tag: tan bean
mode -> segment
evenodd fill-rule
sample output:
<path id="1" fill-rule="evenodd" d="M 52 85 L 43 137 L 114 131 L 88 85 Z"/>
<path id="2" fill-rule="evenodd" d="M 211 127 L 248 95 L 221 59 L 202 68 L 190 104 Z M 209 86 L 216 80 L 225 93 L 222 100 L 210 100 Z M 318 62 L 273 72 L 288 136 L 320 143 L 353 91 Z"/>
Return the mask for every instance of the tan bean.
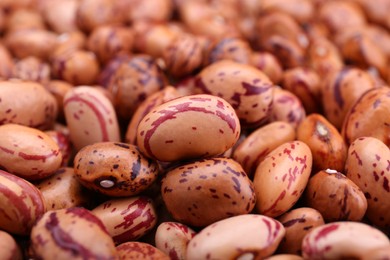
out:
<path id="1" fill-rule="evenodd" d="M 375 226 L 390 228 L 390 212 L 389 214 L 390 201 L 387 199 L 390 192 L 390 186 L 389 182 L 390 178 L 389 166 L 390 158 L 390 151 L 387 145 L 375 138 L 371 137 L 361 137 L 352 142 L 348 150 L 348 154 L 345 166 L 345 170 L 346 176 L 352 180 L 363 191 L 368 203 L 368 207 L 366 216 Z"/>
<path id="2" fill-rule="evenodd" d="M 295 130 L 291 125 L 286 122 L 280 121 L 275 122 L 271 123 L 257 129 L 246 137 L 234 150 L 233 155 L 233 159 L 240 163 L 245 171 L 249 177 L 252 177 L 257 167 L 272 150 L 285 143 L 290 141 L 294 141 L 296 138 Z"/>
<path id="3" fill-rule="evenodd" d="M 266 52 L 252 52 L 249 64 L 257 68 L 266 74 L 274 84 L 278 84 L 281 80 L 283 75 L 283 70 L 281 64 L 273 54 Z"/>
<path id="4" fill-rule="evenodd" d="M 346 221 L 344 222 L 334 222 L 314 228 L 304 238 L 302 245 L 303 258 L 308 259 L 331 259 L 360 258 L 369 251 L 389 245 L 390 242 L 386 235 L 380 231 L 364 223 Z"/>
<path id="5" fill-rule="evenodd" d="M 113 197 L 130 196 L 138 194 L 148 188 L 156 180 L 158 172 L 158 167 L 156 163 L 142 155 L 136 146 L 123 143 L 107 142 L 98 142 L 85 147 L 77 153 L 74 159 L 74 168 L 76 177 L 85 187 Z"/>
<path id="6" fill-rule="evenodd" d="M 45 23 L 42 16 L 41 15 L 38 11 L 30 8 L 20 8 L 10 13 L 7 18 L 6 27 L 7 33 L 18 31 L 18 30 L 33 29 L 45 30 L 46 28 Z"/>
<path id="7" fill-rule="evenodd" d="M 70 137 L 73 145 L 78 150 L 87 145 L 99 142 L 113 141 L 114 142 L 120 140 L 118 122 L 115 111 L 109 99 L 99 90 L 93 87 L 84 86 L 82 87 L 74 88 L 67 92 L 64 98 L 64 112 L 70 133 Z"/>
<path id="8" fill-rule="evenodd" d="M 123 243 L 127 241 L 135 240 L 141 237 L 151 230 L 156 225 L 157 218 L 152 200 L 142 196 L 143 197 L 120 198 L 122 199 L 109 200 L 102 204 L 92 210 L 92 213 L 101 220 L 104 225 L 113 239 L 115 243 Z"/>
<path id="9" fill-rule="evenodd" d="M 76 19 L 76 12 L 80 1 L 76 0 L 65 0 L 63 1 L 46 1 L 42 9 L 42 14 L 51 29 L 58 33 L 63 33 L 75 31 L 77 30 Z"/>
<path id="10" fill-rule="evenodd" d="M 83 208 L 71 208 L 51 211 L 46 212 L 33 228 L 31 232 L 31 241 L 33 250 L 38 258 L 45 259 L 114 259 L 119 259 L 114 243 L 112 239 L 107 232 L 106 228 L 102 222 L 89 211 Z"/>
<path id="11" fill-rule="evenodd" d="M 371 89 L 362 94 L 359 100 L 355 102 L 345 117 L 344 123 L 341 132 L 348 145 L 350 144 L 355 140 L 360 137 L 370 136 L 378 139 L 385 143 L 388 147 L 390 144 L 390 134 L 389 130 L 390 114 L 390 87 L 381 87 L 379 88 Z M 358 86 L 362 88 L 362 85 Z"/>
<path id="12" fill-rule="evenodd" d="M 156 247 L 168 255 L 173 260 L 184 260 L 186 255 L 187 246 L 189 242 L 196 234 L 192 229 L 185 225 L 177 222 L 162 222 L 158 227 L 155 235 L 155 239 Z"/>
<path id="13" fill-rule="evenodd" d="M 85 207 L 89 205 L 92 199 L 91 194 L 80 184 L 75 175 L 73 168 L 67 167 L 59 169 L 51 176 L 34 184 L 41 192 L 45 202 L 46 208 L 50 210 L 65 209 L 67 208 L 84 206 Z"/>
<path id="14" fill-rule="evenodd" d="M 274 11 L 278 11 L 286 13 L 292 16 L 296 20 L 300 23 L 305 23 L 311 21 L 315 13 L 314 5 L 313 1 L 307 0 L 293 0 L 288 2 L 281 0 L 266 0 L 261 2 L 260 6 L 263 12 L 267 12 Z"/>
<path id="15" fill-rule="evenodd" d="M 271 255 L 276 249 L 281 240 L 285 234 L 285 230 L 280 222 L 266 216 L 251 214 L 246 214 L 225 219 L 214 223 L 206 227 L 200 232 L 189 242 L 187 251 L 186 258 L 190 260 L 195 259 L 235 259 L 239 258 L 246 259 L 261 259 Z"/>
<path id="16" fill-rule="evenodd" d="M 35 223 L 46 211 L 45 203 L 41 193 L 37 188 L 27 181 L 7 172 L 0 170 L 0 226 L 1 230 L 20 235 L 27 235 L 30 233 L 31 229 Z"/>
<path id="17" fill-rule="evenodd" d="M 278 252 L 299 255 L 303 254 L 301 249 L 302 241 L 306 234 L 312 229 L 319 226 L 324 225 L 324 220 L 320 212 L 312 208 L 304 207 L 301 208 L 297 208 L 285 213 L 276 219 L 281 222 L 284 227 L 286 231 L 285 235 L 280 244 L 278 248 Z"/>
<path id="18" fill-rule="evenodd" d="M 363 260 L 378 259 L 385 259 L 390 258 L 390 245 L 374 249 L 369 251 L 365 254 L 363 255 L 361 259 Z"/>
<path id="19" fill-rule="evenodd" d="M 304 143 L 300 141 L 295 141 L 282 144 L 270 152 L 267 156 L 259 165 L 256 170 L 253 183 L 254 183 L 255 191 L 257 200 L 256 207 L 259 213 L 272 217 L 276 217 L 286 212 L 297 202 L 304 190 L 310 177 L 312 166 L 312 155 L 308 146 Z"/>
<path id="20" fill-rule="evenodd" d="M 31 56 L 20 60 L 15 62 L 12 73 L 12 77 L 20 79 L 26 81 L 35 81 L 43 84 L 47 83 L 50 79 L 50 65 L 42 61 L 35 57 Z"/>
<path id="21" fill-rule="evenodd" d="M 347 154 L 347 145 L 339 132 L 326 118 L 319 114 L 310 114 L 301 122 L 297 129 L 297 139 L 304 142 L 310 147 L 313 157 L 313 167 L 315 171 L 324 170 L 328 168 L 334 169 L 341 172 L 344 170 L 344 166 Z"/>

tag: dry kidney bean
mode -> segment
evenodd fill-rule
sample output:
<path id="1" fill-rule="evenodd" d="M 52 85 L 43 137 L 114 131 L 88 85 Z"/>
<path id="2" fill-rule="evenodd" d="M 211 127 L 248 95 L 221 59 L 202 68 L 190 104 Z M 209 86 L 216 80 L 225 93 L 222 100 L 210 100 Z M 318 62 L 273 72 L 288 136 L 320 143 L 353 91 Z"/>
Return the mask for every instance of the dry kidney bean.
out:
<path id="1" fill-rule="evenodd" d="M 102 222 L 88 210 L 83 208 L 69 208 L 46 212 L 36 223 L 31 232 L 31 239 L 32 247 L 36 257 L 43 259 L 119 259 L 114 243 Z"/>
<path id="2" fill-rule="evenodd" d="M 143 196 L 138 197 L 132 197 L 108 200 L 92 210 L 93 214 L 102 221 L 108 232 L 115 242 L 119 244 L 128 241 L 135 240 L 143 236 L 155 226 L 157 221 L 157 217 L 152 200 Z"/>
<path id="3" fill-rule="evenodd" d="M 126 242 L 116 247 L 119 257 L 121 260 L 132 259 L 148 259 L 165 260 L 169 260 L 170 258 L 169 256 L 163 253 L 163 252 L 149 244 L 140 242 Z"/>
<path id="4" fill-rule="evenodd" d="M 53 139 L 57 144 L 61 153 L 62 157 L 62 159 L 61 166 L 65 167 L 69 164 L 70 156 L 71 158 L 72 149 L 70 141 L 69 135 L 60 130 L 50 130 L 44 132 Z"/>
<path id="5" fill-rule="evenodd" d="M 79 2 L 78 0 L 66 0 L 64 1 L 53 2 L 51 1 L 45 1 L 42 8 L 42 14 L 45 20 L 52 30 L 58 33 L 63 33 L 77 31 L 76 18 L 76 12 Z"/>
<path id="6" fill-rule="evenodd" d="M 9 234 L 7 232 L 3 231 L 0 230 L 0 258 L 6 260 L 22 260 L 22 254 L 20 249 L 14 238 Z"/>
<path id="7" fill-rule="evenodd" d="M 180 166 L 169 171 L 162 180 L 161 191 L 163 199 L 168 210 L 176 220 L 182 223 L 195 226 L 205 226 L 222 219 L 242 214 L 250 213 L 254 207 L 256 200 L 252 183 L 238 163 L 229 158 L 215 158 L 200 160 Z"/>
<path id="8" fill-rule="evenodd" d="M 256 198 L 256 207 L 259 213 L 272 217 L 276 217 L 286 212 L 297 202 L 304 190 L 311 174 L 312 164 L 312 155 L 308 146 L 304 143 L 300 141 L 292 141 L 283 144 L 271 151 L 267 156 L 259 165 L 256 170 L 253 183 L 254 183 Z"/>
<path id="9" fill-rule="evenodd" d="M 314 228 L 303 239 L 302 247 L 303 257 L 306 259 L 335 259 L 356 258 L 360 259 L 364 254 L 371 250 L 377 249 L 390 244 L 389 238 L 382 232 L 366 224 L 357 222 L 345 221 L 343 222 L 334 222 Z"/>
<path id="10" fill-rule="evenodd" d="M 349 146 L 345 169 L 346 176 L 350 179 L 363 191 L 366 198 L 368 206 L 366 216 L 376 226 L 388 228 L 390 227 L 390 212 L 389 214 L 390 201 L 388 197 L 390 193 L 390 186 L 389 182 L 390 178 L 390 151 L 388 146 L 376 138 L 370 137 L 362 137 L 357 139 Z"/>
<path id="11" fill-rule="evenodd" d="M 320 212 L 312 208 L 304 207 L 300 208 L 297 208 L 285 213 L 276 219 L 281 222 L 284 227 L 286 232 L 278 248 L 278 252 L 293 254 L 301 255 L 302 253 L 301 247 L 303 239 L 308 232 L 312 229 L 319 226 L 324 225 L 324 220 Z"/>
<path id="12" fill-rule="evenodd" d="M 112 142 L 98 142 L 85 147 L 77 153 L 74 159 L 74 166 L 75 174 L 80 182 L 88 188 L 99 192 L 103 194 L 115 197 L 130 196 L 138 194 L 150 186 L 156 180 L 158 172 L 158 166 L 154 161 L 144 156 L 135 145 Z"/>
<path id="13" fill-rule="evenodd" d="M 217 61 L 226 59 L 234 61 L 240 63 L 246 64 L 250 63 L 250 58 L 252 51 L 247 41 L 237 38 L 224 38 L 215 42 L 210 46 L 205 59 L 205 64 L 211 64 Z"/>
<path id="14" fill-rule="evenodd" d="M 173 260 L 185 259 L 186 254 L 187 246 L 189 242 L 196 234 L 196 232 L 187 226 L 183 224 L 176 222 L 162 222 L 158 227 L 156 231 L 155 238 L 156 247 L 168 255 Z"/>
<path id="15" fill-rule="evenodd" d="M 319 114 L 314 113 L 307 116 L 300 124 L 297 129 L 297 139 L 304 142 L 309 146 L 313 156 L 313 167 L 316 171 L 320 170 L 324 170 L 328 168 L 334 169 L 341 172 L 344 170 L 344 166 L 347 154 L 347 146 L 340 133 L 326 118 Z"/>
<path id="16" fill-rule="evenodd" d="M 260 215 L 244 214 L 245 215 L 236 216 L 215 222 L 205 228 L 200 232 L 189 242 L 186 257 L 186 259 L 231 259 L 247 259 L 264 258 L 272 254 L 276 249 L 281 240 L 285 234 L 285 230 L 280 222 L 268 217 Z"/>
<path id="17" fill-rule="evenodd" d="M 249 64 L 257 68 L 266 74 L 269 78 L 274 84 L 278 84 L 281 80 L 283 75 L 283 70 L 281 65 L 277 58 L 272 54 L 267 52 L 252 52 L 250 58 Z"/>
<path id="18" fill-rule="evenodd" d="M 15 234 L 22 235 L 28 235 L 36 221 L 46 212 L 46 209 L 44 199 L 40 191 L 32 184 L 25 180 L 7 172 L 0 170 L 0 228 L 5 231 Z"/>
<path id="19" fill-rule="evenodd" d="M 203 95 L 201 94 L 182 97 L 167 102 L 154 108 L 142 119 L 138 126 L 137 133 L 137 144 L 142 152 L 146 155 L 161 161 L 175 161 L 185 159 L 210 157 L 222 154 L 234 145 L 238 139 L 241 131 L 240 124 L 237 116 L 231 105 L 221 98 L 210 95 Z"/>
<path id="20" fill-rule="evenodd" d="M 310 178 L 305 191 L 305 197 L 307 205 L 319 211 L 326 222 L 343 221 L 361 221 L 366 213 L 367 207 L 367 201 L 361 189 L 353 182 L 341 173 L 334 170 L 328 169 L 326 170 L 320 171 Z"/>

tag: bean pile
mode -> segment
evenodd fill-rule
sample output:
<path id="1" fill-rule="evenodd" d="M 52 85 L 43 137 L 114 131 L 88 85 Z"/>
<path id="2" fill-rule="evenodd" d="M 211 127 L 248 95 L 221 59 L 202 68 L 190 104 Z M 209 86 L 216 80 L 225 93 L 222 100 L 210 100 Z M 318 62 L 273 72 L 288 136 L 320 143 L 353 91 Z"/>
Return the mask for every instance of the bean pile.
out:
<path id="1" fill-rule="evenodd" d="M 65 0 L 0 0 L 0 260 L 36 259 L 191 259 L 288 260 L 311 259 L 390 259 L 390 0 Z"/>

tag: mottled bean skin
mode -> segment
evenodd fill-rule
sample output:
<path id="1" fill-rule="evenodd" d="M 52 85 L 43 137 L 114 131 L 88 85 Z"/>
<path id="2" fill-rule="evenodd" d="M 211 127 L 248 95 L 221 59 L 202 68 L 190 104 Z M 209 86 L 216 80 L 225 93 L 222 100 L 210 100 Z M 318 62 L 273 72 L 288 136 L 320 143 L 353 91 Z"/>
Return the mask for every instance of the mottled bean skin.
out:
<path id="1" fill-rule="evenodd" d="M 127 128 L 125 139 L 128 143 L 137 145 L 137 129 L 140 122 L 144 116 L 157 106 L 162 104 L 168 101 L 182 96 L 174 87 L 168 86 L 163 89 L 151 95 L 144 100 L 139 106 L 132 117 Z"/>
<path id="2" fill-rule="evenodd" d="M 64 167 L 68 166 L 70 158 L 72 154 L 72 146 L 71 146 L 69 134 L 67 134 L 60 130 L 52 130 L 48 131 L 44 132 L 53 139 L 57 144 L 61 153 L 62 157 L 62 159 L 61 166 Z"/>
<path id="3" fill-rule="evenodd" d="M 247 136 L 234 150 L 232 158 L 241 164 L 243 168 L 250 178 L 253 176 L 256 169 L 259 164 L 272 150 L 285 143 L 290 141 L 294 141 L 296 138 L 295 130 L 289 123 L 281 121 L 276 121 L 259 128 Z"/>
<path id="4" fill-rule="evenodd" d="M 372 223 L 379 227 L 390 228 L 390 214 L 389 210 L 390 206 L 390 201 L 388 197 L 390 193 L 390 150 L 384 143 L 377 139 L 372 137 L 362 137 L 355 140 L 350 146 L 348 150 L 348 154 L 345 166 L 345 174 L 350 179 L 364 192 L 368 205 L 366 216 Z"/>
<path id="5" fill-rule="evenodd" d="M 235 110 L 243 127 L 255 127 L 263 124 L 270 114 L 272 106 L 272 95 L 274 87 L 272 83 L 264 73 L 252 66 L 228 60 L 222 60 L 214 63 L 206 67 L 197 75 L 195 83 L 198 91 L 202 93 L 215 95 L 221 97 L 230 103 Z"/>
<path id="6" fill-rule="evenodd" d="M 47 83 L 50 79 L 50 66 L 46 63 L 35 57 L 31 56 L 15 62 L 12 73 L 12 77 L 20 79 L 24 81 L 33 81 L 38 82 L 43 84 Z"/>
<path id="7" fill-rule="evenodd" d="M 196 234 L 196 232 L 187 226 L 178 222 L 162 222 L 158 227 L 156 231 L 155 237 L 155 241 L 156 247 L 165 253 L 169 256 L 171 260 L 184 260 L 186 255 L 187 246 L 189 242 Z"/>
<path id="8" fill-rule="evenodd" d="M 287 232 L 278 247 L 278 252 L 284 253 L 301 255 L 302 253 L 301 247 L 303 239 L 308 232 L 315 227 L 320 226 L 325 224 L 324 220 L 320 212 L 312 208 L 305 207 L 301 208 L 294 209 L 284 214 L 276 219 L 281 222 Z"/>
<path id="9" fill-rule="evenodd" d="M 276 217 L 286 212 L 297 202 L 304 190 L 311 174 L 312 164 L 312 155 L 308 146 L 304 143 L 300 141 L 293 141 L 282 144 L 269 153 L 265 159 L 260 163 L 256 170 L 253 183 L 254 183 L 255 191 L 257 200 L 256 207 L 259 213 L 272 217 Z"/>
<path id="10" fill-rule="evenodd" d="M 389 148 L 390 144 L 390 133 L 389 129 L 390 123 L 390 87 L 379 87 L 381 88 L 372 89 L 364 93 L 361 97 L 351 108 L 345 119 L 341 132 L 348 145 L 350 144 L 355 140 L 360 137 L 370 136 L 378 139 L 385 143 Z"/>
<path id="11" fill-rule="evenodd" d="M 389 238 L 383 233 L 377 229 L 366 224 L 357 222 L 345 221 L 343 222 L 334 222 L 314 228 L 304 237 L 302 245 L 302 251 L 304 259 L 360 259 L 368 251 L 390 245 Z"/>
<path id="12" fill-rule="evenodd" d="M 158 166 L 154 161 L 142 155 L 138 148 L 134 145 L 122 143 L 108 142 L 100 142 L 85 147 L 77 153 L 74 159 L 74 164 L 75 174 L 80 182 L 86 187 L 106 195 L 117 197 L 126 196 L 132 196 L 137 194 L 149 187 L 156 179 L 158 174 Z"/>
<path id="13" fill-rule="evenodd" d="M 49 210 L 63 209 L 68 208 L 80 206 L 85 206 L 89 205 L 92 199 L 92 195 L 80 184 L 75 175 L 73 168 L 65 167 L 58 170 L 51 176 L 41 181 L 35 183 L 35 185 L 41 192 L 45 202 L 46 208 Z"/>
<path id="14" fill-rule="evenodd" d="M 115 142 L 120 140 L 119 126 L 115 111 L 113 106 L 109 99 L 99 90 L 93 87 L 83 86 L 72 89 L 68 91 L 64 98 L 64 111 L 68 127 L 70 132 L 70 136 L 72 143 L 77 150 L 79 150 L 85 146 L 93 143 L 111 141 Z"/>
<path id="15" fill-rule="evenodd" d="M 44 199 L 40 191 L 30 183 L 25 180 L 7 172 L 0 170 L 0 229 L 14 234 L 23 235 L 28 235 L 32 227 L 35 223 L 46 211 Z"/>
<path id="16" fill-rule="evenodd" d="M 7 260 L 22 260 L 22 254 L 20 249 L 14 238 L 9 234 L 7 232 L 3 231 L 0 230 L 0 259 Z"/>
<path id="17" fill-rule="evenodd" d="M 304 142 L 309 146 L 313 156 L 313 167 L 315 171 L 323 170 L 329 168 L 342 172 L 344 170 L 344 166 L 347 154 L 347 146 L 339 131 L 324 117 L 319 114 L 314 113 L 307 116 L 300 124 L 297 129 L 297 139 Z"/>
<path id="18" fill-rule="evenodd" d="M 9 172 L 29 180 L 41 179 L 51 175 L 61 166 L 62 156 L 60 149 L 56 142 L 49 136 L 43 132 L 37 129 L 15 124 L 6 124 L 1 126 L 0 127 L 0 162 L 1 168 L 6 170 Z"/>
<path id="19" fill-rule="evenodd" d="M 0 124 L 13 123 L 19 124 L 44 130 L 48 129 L 52 127 L 57 116 L 58 109 L 55 99 L 40 83 L 11 81 L 4 81 L 0 83 Z"/>
<path id="20" fill-rule="evenodd" d="M 143 196 L 141 197 L 133 197 L 109 200 L 102 204 L 92 210 L 92 213 L 99 218 L 107 229 L 116 244 L 125 243 L 123 242 L 136 240 L 144 235 L 152 229 L 156 225 L 157 217 L 152 200 Z"/>
<path id="21" fill-rule="evenodd" d="M 351 107 L 360 97 L 365 92 L 370 89 L 374 88 L 374 81 L 368 73 L 360 69 L 349 67 L 343 67 L 341 70 L 334 72 L 325 78 L 322 88 L 322 104 L 325 116 L 337 129 L 341 129 L 345 117 Z"/>
<path id="22" fill-rule="evenodd" d="M 119 259 L 113 240 L 109 235 L 103 223 L 88 210 L 81 208 L 70 208 L 68 209 L 54 210 L 46 212 L 33 228 L 31 232 L 31 241 L 33 250 L 37 258 L 42 259 L 108 259 L 113 260 Z"/>
<path id="23" fill-rule="evenodd" d="M 163 253 L 163 252 L 149 244 L 140 242 L 126 242 L 116 247 L 118 253 L 121 260 L 135 260 L 139 259 L 162 260 L 169 260 L 170 258 L 169 256 Z"/>
<path id="24" fill-rule="evenodd" d="M 306 188 L 304 198 L 305 196 L 306 205 L 319 211 L 326 222 L 343 221 L 361 221 L 366 213 L 367 207 L 367 201 L 361 189 L 343 174 L 334 170 L 327 169 L 327 170 L 320 171 L 310 178 Z"/>
<path id="25" fill-rule="evenodd" d="M 241 130 L 238 118 L 232 107 L 226 101 L 221 98 L 210 95 L 192 95 L 175 99 L 158 106 L 149 112 L 141 121 L 138 126 L 137 133 L 137 144 L 142 152 L 146 155 L 161 161 L 174 161 L 193 158 L 204 158 L 222 154 L 234 145 L 238 139 Z"/>
<path id="26" fill-rule="evenodd" d="M 300 100 L 296 95 L 289 91 L 279 87 L 275 87 L 273 94 L 273 103 L 271 111 L 269 120 L 270 122 L 279 121 L 284 121 L 289 123 L 296 129 L 300 123 L 306 116 L 306 112 Z"/>
<path id="27" fill-rule="evenodd" d="M 189 242 L 187 250 L 186 259 L 192 260 L 199 259 L 237 259 L 241 257 L 244 259 L 261 259 L 271 255 L 276 249 L 281 240 L 285 234 L 285 230 L 280 222 L 266 216 L 251 214 L 246 214 L 225 219 L 214 223 L 206 227 L 200 232 Z"/>
<path id="28" fill-rule="evenodd" d="M 278 84 L 281 80 L 283 75 L 283 70 L 281 65 L 277 58 L 272 54 L 268 52 L 252 52 L 250 58 L 250 62 L 248 63 L 265 73 L 274 84 Z"/>
<path id="29" fill-rule="evenodd" d="M 247 42 L 239 38 L 224 38 L 213 43 L 207 53 L 206 60 L 206 64 L 211 64 L 217 61 L 222 60 L 231 60 L 239 63 L 248 64 L 250 61 L 250 56 L 252 52 L 251 48 Z"/>
<path id="30" fill-rule="evenodd" d="M 108 89 L 112 94 L 114 98 L 114 105 L 119 116 L 125 120 L 129 120 L 139 105 L 149 96 L 165 87 L 166 80 L 164 75 L 154 59 L 148 55 L 142 54 L 140 55 L 135 55 L 121 64 L 114 72 L 109 83 Z"/>
<path id="31" fill-rule="evenodd" d="M 188 225 L 199 226 L 205 226 L 222 219 L 251 212 L 255 204 L 256 199 L 253 188 L 253 185 L 239 164 L 233 160 L 228 158 L 215 158 L 196 161 L 176 168 L 168 172 L 163 179 L 161 189 L 162 197 L 167 208 L 175 220 Z"/>

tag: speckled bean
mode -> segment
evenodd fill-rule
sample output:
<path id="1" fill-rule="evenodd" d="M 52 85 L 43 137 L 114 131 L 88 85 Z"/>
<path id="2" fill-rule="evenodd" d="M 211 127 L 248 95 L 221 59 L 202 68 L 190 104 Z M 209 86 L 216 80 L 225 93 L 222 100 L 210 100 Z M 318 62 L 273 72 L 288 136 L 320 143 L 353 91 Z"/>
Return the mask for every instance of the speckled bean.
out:
<path id="1" fill-rule="evenodd" d="M 389 238 L 382 232 L 375 228 L 363 223 L 345 221 L 347 222 L 334 222 L 314 228 L 304 237 L 302 245 L 302 251 L 304 259 L 332 259 L 332 260 L 349 258 L 360 259 L 363 255 L 369 251 L 386 246 L 390 244 Z"/>
<path id="2" fill-rule="evenodd" d="M 41 181 L 35 183 L 35 185 L 41 192 L 45 202 L 46 208 L 49 210 L 63 209 L 68 208 L 80 206 L 89 206 L 92 196 L 78 181 L 74 173 L 74 168 L 66 167 L 58 169 L 52 176 Z"/>
<path id="3" fill-rule="evenodd" d="M 35 57 L 31 56 L 15 62 L 12 73 L 12 77 L 15 78 L 20 79 L 24 81 L 34 81 L 43 84 L 47 83 L 50 79 L 50 67 L 48 63 L 42 61 Z"/>
<path id="4" fill-rule="evenodd" d="M 64 98 L 64 111 L 67 123 L 70 133 L 70 137 L 73 145 L 78 150 L 85 146 L 96 142 L 115 141 L 120 141 L 118 121 L 112 104 L 106 96 L 99 90 L 93 87 L 84 86 L 69 90 Z"/>
<path id="5" fill-rule="evenodd" d="M 37 258 L 44 259 L 107 259 L 114 260 L 119 259 L 113 240 L 109 235 L 103 223 L 87 209 L 81 208 L 71 208 L 51 211 L 46 212 L 33 228 L 31 232 L 31 241 L 33 250 Z"/>
<path id="6" fill-rule="evenodd" d="M 263 124 L 270 114 L 272 103 L 273 84 L 264 73 L 252 66 L 228 60 L 222 60 L 214 63 L 206 67 L 197 75 L 196 82 L 196 86 L 199 92 L 219 96 L 229 102 L 235 110 L 240 120 L 243 127 L 254 127 Z"/>
<path id="7" fill-rule="evenodd" d="M 174 87 L 168 86 L 163 89 L 151 95 L 144 100 L 139 106 L 133 115 L 128 125 L 125 137 L 126 142 L 133 144 L 137 144 L 137 129 L 140 122 L 144 116 L 157 106 L 162 104 L 168 101 L 182 96 Z"/>
<path id="8" fill-rule="evenodd" d="M 300 141 L 293 141 L 282 144 L 270 152 L 267 156 L 259 165 L 256 170 L 253 183 L 255 188 L 255 192 L 257 200 L 256 207 L 261 214 L 272 217 L 276 217 L 286 212 L 297 202 L 304 190 L 311 174 L 312 164 L 312 155 L 308 146 L 304 143 Z"/>
<path id="9" fill-rule="evenodd" d="M 188 260 L 203 259 L 261 259 L 271 255 L 276 249 L 284 235 L 285 231 L 281 223 L 273 219 L 262 215 L 246 214 L 225 219 L 214 223 L 206 227 L 191 240 L 188 245 L 186 257 Z"/>
<path id="10" fill-rule="evenodd" d="M 156 225 L 157 217 L 152 200 L 143 196 L 142 197 L 120 198 L 122 199 L 109 200 L 100 205 L 92 210 L 92 213 L 102 221 L 115 243 L 119 244 L 128 241 L 136 240 L 144 235 Z"/>
<path id="11" fill-rule="evenodd" d="M 390 152 L 389 147 L 379 140 L 372 137 L 362 137 L 354 141 L 350 146 L 348 150 L 348 154 L 345 167 L 345 174 L 350 179 L 363 191 L 368 203 L 367 218 L 374 224 L 381 227 L 390 227 L 390 214 L 389 210 L 390 206 L 390 201 L 388 198 L 390 194 Z"/>
<path id="12" fill-rule="evenodd" d="M 389 147 L 390 145 L 390 133 L 389 129 L 390 123 L 390 87 L 381 87 L 379 88 L 371 89 L 364 93 L 361 97 L 351 108 L 346 116 L 341 132 L 348 145 L 350 144 L 359 137 L 364 137 L 368 136 L 377 138 L 383 142 Z"/>
<path id="13" fill-rule="evenodd" d="M 117 251 L 118 251 L 119 257 L 122 260 L 148 259 L 153 260 L 170 260 L 170 257 L 157 248 L 149 244 L 141 242 L 126 242 L 116 247 Z"/>
<path id="14" fill-rule="evenodd" d="M 305 207 L 294 209 L 284 214 L 276 219 L 281 222 L 284 227 L 286 232 L 284 237 L 278 247 L 278 252 L 285 253 L 300 255 L 302 254 L 301 245 L 302 245 L 302 241 L 305 236 L 310 230 L 314 228 L 325 224 L 322 216 L 320 212 L 314 209 Z"/>
<path id="15" fill-rule="evenodd" d="M 371 76 L 363 70 L 351 67 L 343 67 L 341 70 L 334 72 L 325 78 L 322 88 L 322 104 L 325 117 L 338 129 L 340 129 L 347 113 L 351 107 L 359 98 L 365 92 L 370 89 L 374 88 L 374 82 Z"/>
<path id="16" fill-rule="evenodd" d="M 272 150 L 285 143 L 290 141 L 294 141 L 296 138 L 295 130 L 289 123 L 280 121 L 275 122 L 271 123 L 257 129 L 246 137 L 234 150 L 232 158 L 241 164 L 243 168 L 250 178 L 252 177 L 256 169 L 259 164 Z"/>
<path id="17" fill-rule="evenodd" d="M 273 103 L 271 111 L 269 120 L 270 122 L 279 121 L 284 121 L 290 124 L 296 129 L 300 123 L 306 116 L 306 112 L 300 100 L 296 95 L 289 91 L 279 87 L 275 87 L 273 94 Z"/>
<path id="18" fill-rule="evenodd" d="M 11 235 L 4 231 L 0 231 L 0 259 L 7 260 L 22 260 L 22 254 L 20 249 L 15 240 Z"/>
<path id="19" fill-rule="evenodd" d="M 0 126 L 0 164 L 2 168 L 9 172 L 29 180 L 41 179 L 51 175 L 61 166 L 62 156 L 60 149 L 56 142 L 49 136 L 43 132 L 37 129 L 15 124 L 7 124 Z"/>
<path id="20" fill-rule="evenodd" d="M 85 147 L 77 153 L 74 159 L 74 164 L 75 174 L 78 179 L 85 187 L 113 197 L 130 196 L 138 194 L 150 186 L 156 180 L 158 172 L 158 167 L 156 163 L 143 155 L 136 146 L 124 143 L 104 142 L 100 142 Z"/>
<path id="21" fill-rule="evenodd" d="M 61 166 L 64 167 L 68 166 L 70 158 L 72 154 L 72 147 L 70 141 L 69 135 L 64 133 L 63 131 L 57 130 L 50 130 L 44 132 L 49 136 L 55 141 L 58 146 L 62 156 L 62 159 Z"/>
<path id="22" fill-rule="evenodd" d="M 306 205 L 319 211 L 326 222 L 343 221 L 361 221 L 366 213 L 367 207 L 367 201 L 361 189 L 343 174 L 334 170 L 328 169 L 317 172 L 309 181 L 306 188 L 304 198 L 305 196 Z"/>
<path id="23" fill-rule="evenodd" d="M 15 234 L 22 235 L 28 235 L 32 227 L 35 223 L 46 211 L 45 203 L 41 193 L 35 186 L 25 180 L 7 172 L 0 170 L 0 228 L 5 231 Z"/>
<path id="24" fill-rule="evenodd" d="M 339 131 L 324 117 L 319 114 L 314 113 L 307 116 L 300 124 L 297 129 L 297 139 L 304 142 L 309 146 L 313 156 L 313 168 L 315 171 L 324 170 L 328 168 L 342 172 L 344 170 L 344 166 L 347 154 L 347 146 Z"/>
<path id="25" fill-rule="evenodd" d="M 257 68 L 267 75 L 271 81 L 275 84 L 278 84 L 282 78 L 283 74 L 283 70 L 281 65 L 277 58 L 272 54 L 268 52 L 252 52 L 250 58 L 250 62 L 248 63 Z"/>
<path id="26" fill-rule="evenodd" d="M 250 58 L 252 51 L 248 43 L 240 38 L 224 38 L 215 42 L 210 46 L 205 59 L 206 64 L 211 64 L 217 61 L 221 60 L 225 60 L 225 59 L 234 61 L 240 63 L 246 64 L 250 63 Z"/>
<path id="27" fill-rule="evenodd" d="M 176 222 L 162 222 L 158 227 L 156 231 L 155 237 L 155 241 L 156 247 L 165 253 L 169 256 L 171 260 L 184 260 L 186 255 L 187 246 L 189 242 L 196 234 L 196 232 L 187 226 L 183 224 Z"/>
<path id="28" fill-rule="evenodd" d="M 224 153 L 235 144 L 239 137 L 241 128 L 236 114 L 232 107 L 224 99 L 210 95 L 192 95 L 175 99 L 167 102 L 150 111 L 141 121 L 138 126 L 137 133 L 137 144 L 142 152 L 146 155 L 161 161 L 175 161 L 185 159 L 210 157 Z"/>
<path id="29" fill-rule="evenodd" d="M 39 83 L 12 81 L 4 81 L 0 83 L 0 124 L 13 123 L 19 124 L 45 130 L 52 127 L 57 116 L 57 106 L 55 98 L 41 85 Z"/>

